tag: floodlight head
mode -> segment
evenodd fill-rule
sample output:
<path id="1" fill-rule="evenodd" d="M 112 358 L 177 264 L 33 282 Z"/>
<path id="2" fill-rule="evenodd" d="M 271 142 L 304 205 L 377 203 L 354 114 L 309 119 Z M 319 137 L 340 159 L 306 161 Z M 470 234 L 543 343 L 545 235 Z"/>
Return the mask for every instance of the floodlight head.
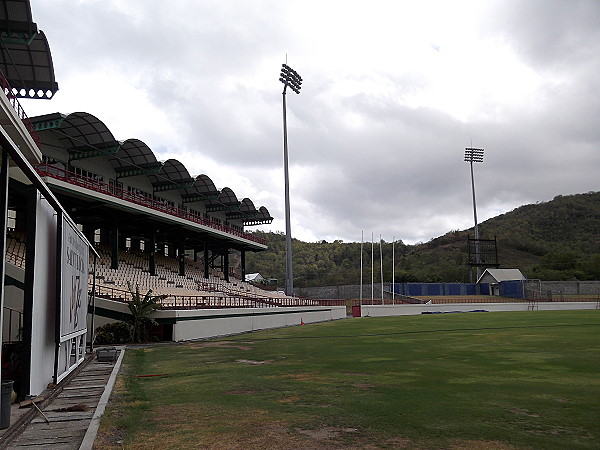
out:
<path id="1" fill-rule="evenodd" d="M 301 88 L 302 80 L 298 73 L 286 64 L 282 64 L 282 66 L 279 80 L 287 87 L 288 85 L 295 93 L 299 94 Z"/>
<path id="2" fill-rule="evenodd" d="M 478 162 L 482 163 L 483 161 L 484 153 L 484 149 L 476 148 L 466 148 L 465 151 L 464 161 L 467 162 L 473 163 L 474 162 Z"/>

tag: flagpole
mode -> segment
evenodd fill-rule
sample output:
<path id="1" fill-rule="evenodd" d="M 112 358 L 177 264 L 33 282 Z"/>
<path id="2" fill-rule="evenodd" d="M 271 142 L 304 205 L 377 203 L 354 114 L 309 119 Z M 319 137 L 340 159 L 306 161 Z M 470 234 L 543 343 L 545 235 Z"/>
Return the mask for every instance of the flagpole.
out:
<path id="1" fill-rule="evenodd" d="M 373 304 L 374 296 L 374 239 L 373 234 L 372 232 L 371 249 L 372 249 L 371 256 L 371 300 L 372 300 L 371 304 Z"/>
<path id="2" fill-rule="evenodd" d="M 361 231 L 361 236 L 360 257 L 360 303 L 362 306 L 363 288 L 363 247 L 364 235 L 364 231 L 365 230 Z"/>
<path id="3" fill-rule="evenodd" d="M 384 305 L 384 296 L 383 275 L 383 252 L 382 241 L 382 237 L 380 234 L 380 269 L 381 289 L 381 295 L 382 305 Z"/>
<path id="4" fill-rule="evenodd" d="M 395 236 L 393 236 L 392 247 L 392 304 L 395 305 Z"/>

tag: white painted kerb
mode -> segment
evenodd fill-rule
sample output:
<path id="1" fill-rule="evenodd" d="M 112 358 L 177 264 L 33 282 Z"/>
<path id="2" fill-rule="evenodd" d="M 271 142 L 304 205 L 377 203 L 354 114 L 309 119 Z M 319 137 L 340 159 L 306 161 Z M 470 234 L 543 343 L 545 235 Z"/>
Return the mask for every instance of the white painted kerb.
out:
<path id="1" fill-rule="evenodd" d="M 80 450 L 91 450 L 99 428 L 101 416 L 102 416 L 108 403 L 111 394 L 125 353 L 125 347 L 120 347 L 120 354 L 114 366 L 106 386 L 95 411 L 80 447 Z"/>

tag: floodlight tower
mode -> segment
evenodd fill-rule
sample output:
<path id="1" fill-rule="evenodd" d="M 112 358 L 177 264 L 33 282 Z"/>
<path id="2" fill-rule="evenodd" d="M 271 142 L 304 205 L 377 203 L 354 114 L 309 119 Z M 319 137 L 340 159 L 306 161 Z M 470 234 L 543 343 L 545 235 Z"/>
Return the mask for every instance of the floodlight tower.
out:
<path id="1" fill-rule="evenodd" d="M 477 278 L 479 278 L 481 270 L 480 263 L 481 265 L 481 260 L 479 246 L 479 229 L 477 217 L 476 204 L 475 190 L 473 166 L 473 162 L 482 163 L 483 161 L 484 153 L 484 149 L 476 148 L 465 148 L 465 152 L 464 161 L 470 163 L 470 167 L 472 191 L 472 196 L 474 219 L 474 227 L 476 251 Z"/>
<path id="2" fill-rule="evenodd" d="M 286 295 L 293 295 L 293 279 L 292 256 L 292 244 L 291 233 L 290 210 L 289 187 L 288 153 L 287 134 L 286 95 L 287 86 L 298 95 L 301 89 L 302 79 L 299 74 L 286 64 L 282 64 L 281 72 L 279 80 L 285 85 L 282 93 L 283 101 L 284 159 L 285 195 L 285 209 L 286 231 L 286 270 L 285 291 Z"/>

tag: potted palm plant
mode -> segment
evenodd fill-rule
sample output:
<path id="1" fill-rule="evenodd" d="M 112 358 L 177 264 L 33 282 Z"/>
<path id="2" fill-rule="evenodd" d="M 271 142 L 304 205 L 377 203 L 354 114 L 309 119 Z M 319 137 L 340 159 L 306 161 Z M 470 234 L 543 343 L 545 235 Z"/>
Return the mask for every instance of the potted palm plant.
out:
<path id="1" fill-rule="evenodd" d="M 150 289 L 146 294 L 142 295 L 139 290 L 139 285 L 135 284 L 135 291 L 129 282 L 128 287 L 131 294 L 131 298 L 128 302 L 128 306 L 132 316 L 131 322 L 133 327 L 132 334 L 133 341 L 140 343 L 148 340 L 149 326 L 157 324 L 156 320 L 150 317 L 151 313 L 160 307 L 160 301 L 166 297 L 165 295 L 152 295 L 153 291 Z"/>

